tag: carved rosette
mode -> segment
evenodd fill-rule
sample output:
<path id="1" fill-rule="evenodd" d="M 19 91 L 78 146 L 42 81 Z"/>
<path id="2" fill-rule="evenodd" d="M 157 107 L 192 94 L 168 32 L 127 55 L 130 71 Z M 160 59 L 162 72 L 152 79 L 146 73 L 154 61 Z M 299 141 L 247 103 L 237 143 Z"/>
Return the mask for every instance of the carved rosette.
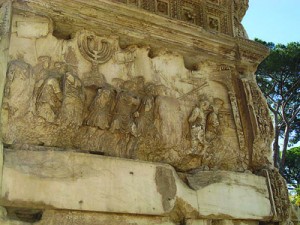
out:
<path id="1" fill-rule="evenodd" d="M 218 32 L 233 36 L 232 18 L 231 14 L 232 12 L 233 4 L 231 0 L 155 0 L 151 1 L 147 0 L 136 0 L 132 1 L 126 0 L 118 0 L 116 1 L 125 4 L 132 7 L 139 7 L 150 12 L 166 17 L 173 18 L 179 20 L 202 27 L 207 30 L 214 32 Z M 241 9 L 240 5 L 235 9 L 240 11 L 235 13 L 239 15 L 244 8 Z M 246 35 L 239 35 L 244 37 Z M 238 25 L 241 26 L 240 22 Z M 244 30 L 243 28 L 239 30 Z"/>

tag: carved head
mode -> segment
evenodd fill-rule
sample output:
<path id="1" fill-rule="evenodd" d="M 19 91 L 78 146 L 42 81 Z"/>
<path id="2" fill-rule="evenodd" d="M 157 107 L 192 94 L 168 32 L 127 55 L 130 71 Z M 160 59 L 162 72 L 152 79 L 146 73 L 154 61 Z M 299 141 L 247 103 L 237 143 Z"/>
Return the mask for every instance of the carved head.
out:
<path id="1" fill-rule="evenodd" d="M 120 89 L 122 88 L 124 81 L 123 79 L 117 78 L 113 78 L 112 80 L 112 84 L 115 88 Z"/>
<path id="2" fill-rule="evenodd" d="M 54 65 L 55 70 L 59 73 L 62 73 L 63 74 L 67 72 L 67 67 L 65 63 L 61 62 L 55 62 Z"/>
<path id="3" fill-rule="evenodd" d="M 217 111 L 223 107 L 224 101 L 218 98 L 214 98 L 213 103 L 213 107 L 214 111 Z"/>
<path id="4" fill-rule="evenodd" d="M 100 100 L 102 105 L 104 105 L 108 103 L 112 99 L 115 97 L 115 92 L 114 90 L 110 88 L 105 87 L 103 88 L 99 88 L 97 91 L 97 95 L 100 96 Z"/>
<path id="5" fill-rule="evenodd" d="M 23 62 L 17 61 L 12 61 L 9 66 L 7 74 L 7 78 L 10 80 L 13 80 L 14 78 L 18 78 L 22 80 L 29 79 L 30 75 L 30 70 L 29 65 Z"/>
<path id="6" fill-rule="evenodd" d="M 64 80 L 65 84 L 69 84 L 75 87 L 76 88 L 82 86 L 82 84 L 78 77 L 69 72 L 68 71 L 65 75 L 65 76 Z"/>
<path id="7" fill-rule="evenodd" d="M 200 102 L 200 109 L 204 111 L 207 111 L 210 107 L 210 103 L 209 102 L 205 100 L 205 101 Z"/>
<path id="8" fill-rule="evenodd" d="M 155 88 L 156 95 L 164 96 L 168 96 L 169 95 L 169 91 L 167 87 L 163 85 L 156 85 Z"/>
<path id="9" fill-rule="evenodd" d="M 150 82 L 146 84 L 145 87 L 145 92 L 149 95 L 156 95 L 155 84 L 154 84 L 151 82 Z"/>
<path id="10" fill-rule="evenodd" d="M 40 56 L 39 58 L 38 56 L 38 61 L 42 66 L 44 69 L 48 69 L 50 66 L 51 62 L 51 58 L 48 56 Z"/>
<path id="11" fill-rule="evenodd" d="M 149 99 L 148 97 L 144 103 L 145 105 L 145 111 L 148 112 L 151 110 L 154 104 L 154 98 L 153 97 L 149 97 Z"/>
<path id="12" fill-rule="evenodd" d="M 123 89 L 130 91 L 134 91 L 135 89 L 135 83 L 132 81 L 128 80 L 124 82 L 123 85 Z"/>
<path id="13" fill-rule="evenodd" d="M 135 83 L 135 86 L 137 90 L 142 90 L 144 88 L 145 78 L 142 76 L 138 76 L 133 78 L 133 82 Z"/>

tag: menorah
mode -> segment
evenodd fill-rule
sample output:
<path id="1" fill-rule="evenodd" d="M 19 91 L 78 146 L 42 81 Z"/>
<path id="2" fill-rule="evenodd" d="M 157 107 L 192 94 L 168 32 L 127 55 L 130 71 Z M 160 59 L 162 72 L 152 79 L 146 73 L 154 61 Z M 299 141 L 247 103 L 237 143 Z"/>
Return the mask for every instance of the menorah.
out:
<path id="1" fill-rule="evenodd" d="M 99 76 L 102 82 L 105 82 L 105 78 L 98 70 L 98 65 L 106 62 L 111 58 L 113 53 L 111 44 L 106 40 L 100 37 L 96 36 L 93 32 L 84 31 L 79 34 L 77 41 L 78 39 L 78 46 L 81 53 L 83 57 L 87 60 L 92 63 L 92 70 L 91 72 L 94 77 Z"/>

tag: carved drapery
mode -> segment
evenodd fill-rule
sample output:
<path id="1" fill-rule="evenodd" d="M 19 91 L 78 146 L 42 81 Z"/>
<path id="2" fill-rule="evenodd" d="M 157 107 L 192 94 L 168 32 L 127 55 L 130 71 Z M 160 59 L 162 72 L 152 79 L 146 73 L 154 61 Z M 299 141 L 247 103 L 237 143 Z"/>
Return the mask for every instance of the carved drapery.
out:
<path id="1" fill-rule="evenodd" d="M 232 81 L 232 67 L 214 64 L 204 66 L 218 72 L 201 73 L 201 65 L 199 70 L 192 72 L 188 70 L 180 63 L 176 65 L 182 74 L 174 73 L 170 79 L 165 61 L 172 66 L 178 60 L 183 60 L 167 52 L 162 52 L 152 59 L 147 55 L 140 55 L 143 51 L 148 52 L 148 48 L 132 46 L 122 49 L 117 46 L 115 39 L 98 36 L 88 31 L 79 31 L 75 37 L 67 42 L 57 42 L 65 46 L 64 59 L 56 62 L 56 56 L 38 56 L 38 63 L 30 63 L 23 60 L 12 60 L 7 73 L 8 81 L 6 85 L 4 110 L 8 115 L 8 120 L 11 125 L 5 133 L 4 139 L 9 144 L 16 143 L 23 144 L 53 146 L 75 148 L 81 150 L 98 152 L 102 154 L 153 161 L 167 162 L 182 170 L 188 170 L 198 168 L 208 169 L 217 168 L 238 171 L 248 170 L 249 158 L 244 141 L 246 137 L 243 131 L 236 96 Z M 149 61 L 147 76 L 137 71 L 139 64 L 138 60 Z M 33 128 L 28 132 L 24 131 L 29 127 Z M 111 73 L 115 70 L 118 74 Z M 86 69 L 82 70 L 84 64 Z"/>

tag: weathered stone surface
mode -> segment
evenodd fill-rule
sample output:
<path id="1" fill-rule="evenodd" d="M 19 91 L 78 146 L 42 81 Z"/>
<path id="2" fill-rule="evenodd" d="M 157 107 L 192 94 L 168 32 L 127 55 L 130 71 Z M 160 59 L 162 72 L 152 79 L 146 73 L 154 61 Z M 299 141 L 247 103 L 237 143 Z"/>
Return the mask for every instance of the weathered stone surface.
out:
<path id="1" fill-rule="evenodd" d="M 244 220 L 245 221 L 237 220 L 216 220 L 211 223 L 214 225 L 257 225 L 259 224 L 258 221 Z"/>
<path id="2" fill-rule="evenodd" d="M 0 114 L 2 114 L 2 105 L 4 93 L 4 89 L 6 81 L 6 75 L 8 59 L 8 52 L 10 40 L 9 34 L 11 25 L 12 9 L 11 2 L 1 2 L 0 9 L 0 22 L 1 20 L 0 29 Z M 2 178 L 3 158 L 3 141 L 1 131 L 0 134 L 0 191 L 2 187 Z M 0 128 L 1 126 L 2 128 L 5 123 L 4 119 L 2 115 L 0 115 Z"/>
<path id="3" fill-rule="evenodd" d="M 294 206 L 292 206 L 291 211 L 291 219 L 294 223 L 295 224 L 299 224 L 300 222 L 300 207 Z"/>
<path id="4" fill-rule="evenodd" d="M 1 207 L 0 208 L 0 224 L 3 225 L 31 225 L 31 223 L 23 222 L 16 220 L 9 219 L 7 216 L 7 212 L 5 208 Z"/>
<path id="5" fill-rule="evenodd" d="M 126 225 L 176 225 L 172 222 L 166 217 L 134 216 L 127 215 L 107 214 L 93 213 L 85 212 L 85 213 L 73 211 L 66 212 L 62 211 L 49 211 L 47 210 L 44 214 L 42 220 L 35 225 L 61 225 L 59 224 L 70 225 L 76 224 L 85 225 L 121 225 L 119 224 Z"/>
<path id="6" fill-rule="evenodd" d="M 49 18 L 43 17 L 37 17 L 31 14 L 32 15 L 26 15 L 26 20 L 24 14 L 18 15 L 15 14 L 12 19 L 12 27 L 11 29 L 12 33 L 16 34 L 17 37 L 22 38 L 32 39 L 39 38 L 47 36 L 50 32 L 52 32 L 53 28 L 51 23 L 49 23 Z"/>
<path id="7" fill-rule="evenodd" d="M 185 216 L 212 218 L 258 219 L 263 220 L 270 218 L 271 210 L 265 178 L 249 174 L 226 172 L 200 172 L 192 177 L 187 177 L 194 190 L 190 189 L 177 177 L 173 168 L 167 165 L 148 163 L 122 159 L 71 152 L 55 151 L 18 151 L 6 150 L 3 172 L 3 179 L 1 204 L 14 207 L 53 208 L 72 210 L 121 213 L 147 215 L 162 215 L 170 213 L 175 209 L 175 204 Z M 206 185 L 202 185 L 204 181 L 209 181 Z M 56 193 L 50 196 L 49 193 Z"/>
<path id="8" fill-rule="evenodd" d="M 173 203 L 172 199 L 174 199 L 176 195 L 177 189 L 175 180 L 173 170 L 169 168 L 161 167 L 157 166 L 156 169 L 155 179 L 157 190 L 157 192 L 161 194 L 162 200 L 163 209 L 166 211 L 170 211 L 173 207 Z"/>
<path id="9" fill-rule="evenodd" d="M 18 28 L 17 33 L 18 37 L 31 38 L 37 38 L 45 36 L 49 33 L 49 31 L 47 27 L 48 26 L 48 22 L 23 22 L 21 21 L 16 23 Z"/>
<path id="10" fill-rule="evenodd" d="M 4 89 L 6 81 L 6 75 L 8 59 L 8 52 L 10 41 L 10 37 L 9 35 L 11 22 L 12 12 L 11 14 L 12 9 L 11 2 L 6 2 L 1 5 L 0 6 L 0 18 L 1 22 L 0 27 L 0 107 L 2 110 L 2 104 L 4 93 Z M 1 115 L 0 117 L 0 127 L 2 127 L 2 123 L 3 119 Z M 0 136 L 0 141 L 2 141 L 2 136 Z"/>
<path id="11" fill-rule="evenodd" d="M 171 199 L 167 192 L 161 193 L 156 190 L 163 184 L 156 182 L 155 177 L 157 173 L 157 166 L 154 164 L 150 164 L 114 158 L 104 157 L 72 152 L 57 152 L 53 151 L 43 152 L 21 151 L 6 151 L 3 173 L 2 198 L 2 204 L 21 206 L 35 205 L 42 208 L 56 208 L 74 210 L 94 211 L 127 213 L 149 215 L 160 215 L 168 212 L 173 208 L 175 195 Z M 163 206 L 167 204 L 168 200 L 168 206 L 165 210 Z M 166 170 L 171 169 L 166 166 Z"/>
<path id="12" fill-rule="evenodd" d="M 219 59 L 224 62 L 231 63 L 235 58 L 233 51 L 235 51 L 234 39 L 231 37 L 222 33 L 204 29 L 183 21 L 175 20 L 171 20 L 163 16 L 159 16 L 148 13 L 144 10 L 140 10 L 135 7 L 128 8 L 122 4 L 115 4 L 116 1 L 102 0 L 100 5 L 98 0 L 86 2 L 84 7 L 79 12 L 78 10 L 82 5 L 82 1 L 75 1 L 45 0 L 33 1 L 29 0 L 25 5 L 21 3 L 15 3 L 15 7 L 20 10 L 33 11 L 38 10 L 46 15 L 49 15 L 55 23 L 57 33 L 63 37 L 67 37 L 71 34 L 83 28 L 89 27 L 92 30 L 99 32 L 101 27 L 101 33 L 106 34 L 120 34 L 123 45 L 137 44 L 148 45 L 158 48 L 168 48 L 176 50 L 185 55 L 188 61 L 194 62 L 201 61 L 199 54 L 205 54 L 206 59 Z M 221 6 L 219 7 L 207 1 L 212 6 L 202 10 L 207 14 L 212 17 L 218 17 L 233 12 L 229 9 L 233 7 L 233 1 L 224 1 L 228 7 Z M 266 49 L 261 47 L 255 51 L 255 47 L 247 51 L 247 58 L 252 58 L 251 61 L 257 56 L 262 57 L 266 54 Z M 220 29 L 228 29 L 225 27 L 233 25 L 224 21 L 221 25 Z M 240 5 L 239 9 L 248 8 L 242 5 L 244 1 L 234 1 L 236 5 Z M 192 1 L 193 7 L 197 8 L 198 1 Z M 232 59 L 230 60 L 220 57 L 225 54 Z M 184 8 L 191 8 L 191 5 L 186 2 Z M 241 17 L 236 16 L 238 23 L 240 23 Z M 223 17 L 224 20 L 229 19 L 232 15 L 227 18 Z M 91 19 L 95 23 L 88 23 Z M 248 54 L 254 50 L 255 54 Z M 207 10 L 213 10 L 210 12 L 205 12 Z M 256 44 L 248 42 L 249 45 Z M 214 52 L 214 54 L 209 54 L 209 52 Z M 55 10 L 59 7 L 59 11 Z M 205 22 L 208 20 L 203 18 Z M 197 51 L 201 48 L 201 52 Z M 80 19 L 85 17 L 85 20 Z M 204 43 L 207 41 L 211 43 Z"/>
<path id="13" fill-rule="evenodd" d="M 287 185 L 285 180 L 280 174 L 277 168 L 273 168 L 275 169 L 265 169 L 260 172 L 261 174 L 262 175 L 266 177 L 267 182 L 270 195 L 270 199 L 272 207 L 272 210 L 274 214 L 273 220 L 278 221 L 289 220 L 291 216 L 292 206 L 289 199 L 289 194 L 287 188 L 286 190 Z"/>
<path id="14" fill-rule="evenodd" d="M 197 195 L 199 207 L 199 213 L 203 216 L 212 218 L 217 214 L 230 218 L 238 218 L 242 214 L 244 219 L 264 219 L 266 220 L 272 216 L 272 211 L 268 195 L 268 190 L 265 178 L 244 173 L 229 173 L 222 171 L 208 171 L 206 172 L 201 172 L 192 176 L 188 177 L 189 184 L 193 189 L 197 190 Z"/>
<path id="15" fill-rule="evenodd" d="M 207 220 L 199 219 L 197 220 L 193 219 L 189 219 L 186 221 L 186 225 L 211 225 L 212 223 L 212 221 L 211 220 Z"/>
<path id="16" fill-rule="evenodd" d="M 22 222 L 15 219 L 9 219 L 6 212 L 5 208 L 1 207 L 0 210 L 0 224 L 3 225 L 63 225 L 72 225 L 76 224 L 85 225 L 117 225 L 121 224 L 128 225 L 176 225 L 170 219 L 166 217 L 144 216 L 135 216 L 125 215 L 111 214 L 93 213 L 89 212 L 69 211 L 48 210 L 44 211 L 41 219 L 37 222 L 30 223 L 28 222 Z"/>
<path id="17" fill-rule="evenodd" d="M 0 175 L 1 173 L 2 175 L 3 170 L 2 172 L 3 168 L 3 161 L 4 157 L 3 150 L 3 145 L 1 141 L 0 142 Z M 3 176 L 1 175 L 0 178 L 0 192 L 2 188 L 2 182 Z"/>

